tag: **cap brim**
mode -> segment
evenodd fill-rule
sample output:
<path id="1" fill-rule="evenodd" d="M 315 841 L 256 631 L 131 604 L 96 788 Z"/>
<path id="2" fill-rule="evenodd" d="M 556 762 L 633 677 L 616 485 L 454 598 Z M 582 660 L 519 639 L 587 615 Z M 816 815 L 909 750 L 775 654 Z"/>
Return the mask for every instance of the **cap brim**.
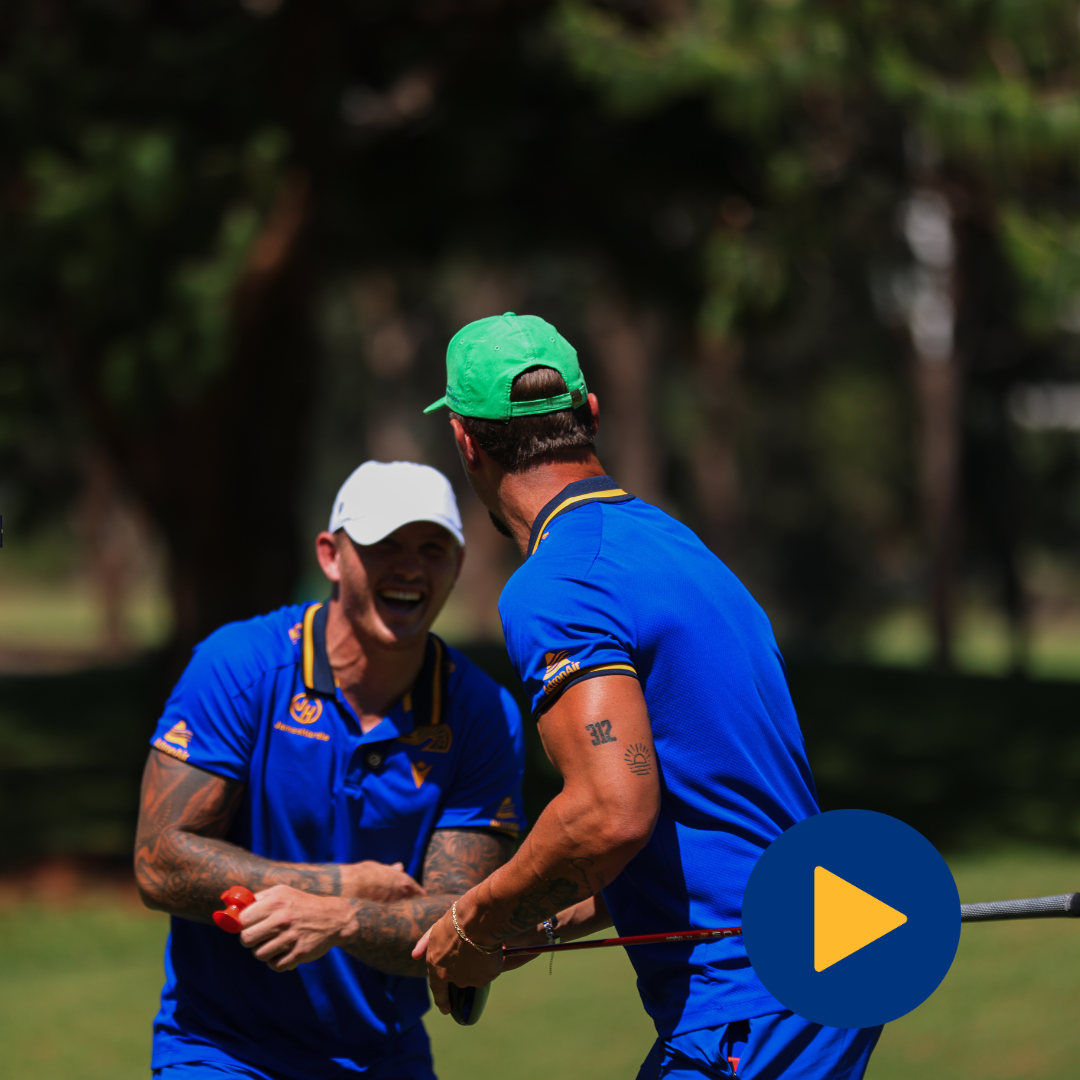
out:
<path id="1" fill-rule="evenodd" d="M 423 411 L 424 414 L 428 414 L 438 410 L 439 409 L 447 406 L 446 396 L 445 395 L 428 406 Z"/>
<path id="2" fill-rule="evenodd" d="M 377 543 L 404 525 L 419 521 L 429 522 L 442 527 L 454 537 L 460 545 L 464 546 L 464 538 L 460 527 L 454 522 L 447 518 L 432 515 L 423 517 L 387 518 L 376 520 L 359 520 L 353 519 L 343 522 L 340 527 L 358 544 L 368 546 Z"/>

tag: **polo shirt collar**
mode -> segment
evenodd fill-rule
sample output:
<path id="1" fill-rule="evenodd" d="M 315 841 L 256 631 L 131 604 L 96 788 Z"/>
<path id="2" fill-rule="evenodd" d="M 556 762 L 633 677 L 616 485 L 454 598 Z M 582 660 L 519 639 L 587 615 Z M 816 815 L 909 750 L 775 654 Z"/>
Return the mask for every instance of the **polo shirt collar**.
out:
<path id="1" fill-rule="evenodd" d="M 610 476 L 604 475 L 572 482 L 544 506 L 534 521 L 529 539 L 528 554 L 533 554 L 544 537 L 551 522 L 560 515 L 581 506 L 596 502 L 625 502 L 635 497 L 621 489 Z"/>
<path id="2" fill-rule="evenodd" d="M 429 633 L 423 666 L 412 688 L 405 693 L 400 703 L 400 721 L 395 715 L 399 711 L 396 705 L 384 720 L 397 730 L 395 734 L 405 734 L 417 727 L 433 726 L 446 722 L 447 682 L 450 668 L 445 645 L 436 635 Z M 326 644 L 326 627 L 329 603 L 318 603 L 308 607 L 304 614 L 302 629 L 301 663 L 304 685 L 308 691 L 332 697 L 337 697 L 337 686 L 329 660 Z"/>

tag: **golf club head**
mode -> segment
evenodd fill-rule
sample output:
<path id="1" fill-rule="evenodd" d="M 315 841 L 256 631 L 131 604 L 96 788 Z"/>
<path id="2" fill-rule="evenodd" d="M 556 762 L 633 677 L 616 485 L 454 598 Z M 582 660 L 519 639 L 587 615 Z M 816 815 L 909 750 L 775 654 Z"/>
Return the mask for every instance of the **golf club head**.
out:
<path id="1" fill-rule="evenodd" d="M 490 984 L 481 988 L 471 987 L 462 988 L 450 983 L 448 989 L 452 1017 L 460 1026 L 474 1026 L 479 1020 L 483 1013 L 490 990 Z"/>

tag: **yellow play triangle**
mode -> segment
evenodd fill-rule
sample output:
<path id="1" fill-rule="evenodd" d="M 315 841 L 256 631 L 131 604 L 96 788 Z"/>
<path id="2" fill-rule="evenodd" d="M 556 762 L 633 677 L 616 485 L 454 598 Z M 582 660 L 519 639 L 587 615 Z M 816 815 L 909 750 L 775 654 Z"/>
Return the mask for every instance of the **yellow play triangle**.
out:
<path id="1" fill-rule="evenodd" d="M 907 916 L 818 865 L 814 872 L 814 966 L 816 971 L 822 971 L 907 922 Z"/>

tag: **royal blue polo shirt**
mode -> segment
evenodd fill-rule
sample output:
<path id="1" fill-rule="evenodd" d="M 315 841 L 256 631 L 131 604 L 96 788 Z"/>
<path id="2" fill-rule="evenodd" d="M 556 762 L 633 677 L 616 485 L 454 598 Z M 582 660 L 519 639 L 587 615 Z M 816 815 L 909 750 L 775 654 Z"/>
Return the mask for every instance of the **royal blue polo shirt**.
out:
<path id="1" fill-rule="evenodd" d="M 400 862 L 418 881 L 432 831 L 441 828 L 485 828 L 517 835 L 525 826 L 520 796 L 524 754 L 519 711 L 510 695 L 457 651 L 429 635 L 423 670 L 410 692 L 367 734 L 335 683 L 324 642 L 328 605 L 286 607 L 269 615 L 222 627 L 199 646 L 167 704 L 151 745 L 187 763 L 245 784 L 227 840 L 268 859 L 307 863 Z M 173 917 L 166 952 L 166 982 L 154 1027 L 153 1068 L 191 1061 L 245 1062 L 297 1080 L 347 1077 L 384 1058 L 394 1037 L 417 1023 L 429 1004 L 425 979 L 384 974 L 337 949 L 288 973 L 274 973 L 234 937 L 213 926 Z"/>
<path id="2" fill-rule="evenodd" d="M 499 603 L 509 653 L 539 716 L 571 685 L 594 677 L 638 679 L 649 711 L 661 789 L 659 817 L 652 838 L 602 894 L 620 936 L 740 925 L 742 898 L 751 869 L 766 846 L 791 824 L 818 812 L 815 790 L 782 661 L 767 616 L 729 569 L 684 524 L 624 491 L 607 476 L 573 482 L 541 510 L 532 528 L 527 559 L 506 585 Z M 783 1010 L 751 970 L 740 937 L 705 943 L 629 947 L 643 1003 L 664 1037 Z M 627 768 L 643 767 L 646 747 L 629 743 L 622 748 Z M 617 716 L 609 736 L 621 740 Z"/>

